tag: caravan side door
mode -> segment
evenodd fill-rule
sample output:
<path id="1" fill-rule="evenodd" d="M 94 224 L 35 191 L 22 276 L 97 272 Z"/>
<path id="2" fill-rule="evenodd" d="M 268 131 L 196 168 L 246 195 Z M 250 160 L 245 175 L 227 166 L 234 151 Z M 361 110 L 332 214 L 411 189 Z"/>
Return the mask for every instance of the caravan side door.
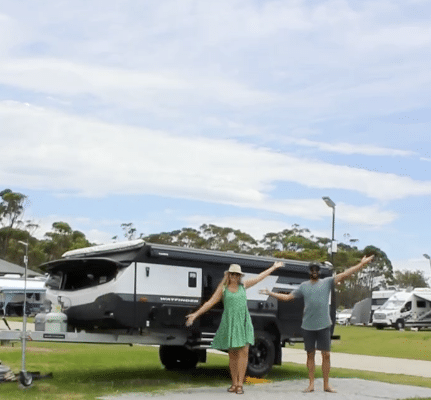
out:
<path id="1" fill-rule="evenodd" d="M 158 325 L 173 327 L 184 327 L 185 323 L 185 316 L 198 306 L 201 302 L 202 290 L 202 270 L 198 268 L 189 267 L 165 264 L 154 264 L 137 262 L 136 293 L 139 301 L 145 300 L 151 308 L 152 312 L 152 317 Z"/>

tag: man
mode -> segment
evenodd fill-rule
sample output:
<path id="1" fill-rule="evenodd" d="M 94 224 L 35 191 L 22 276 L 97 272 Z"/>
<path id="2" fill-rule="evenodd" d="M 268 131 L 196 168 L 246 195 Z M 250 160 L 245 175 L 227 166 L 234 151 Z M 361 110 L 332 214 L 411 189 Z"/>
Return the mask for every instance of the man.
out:
<path id="1" fill-rule="evenodd" d="M 357 272 L 371 261 L 374 256 L 372 255 L 368 257 L 364 256 L 358 264 L 334 276 L 321 279 L 319 278 L 320 265 L 316 263 L 309 263 L 310 279 L 302 284 L 290 294 L 273 293 L 266 289 L 259 292 L 266 294 L 276 298 L 281 301 L 288 301 L 298 298 L 304 298 L 304 310 L 301 328 L 303 332 L 304 346 L 307 353 L 307 367 L 309 375 L 309 386 L 303 392 L 314 392 L 315 356 L 316 349 L 321 351 L 322 357 L 323 391 L 334 393 L 335 391 L 329 385 L 331 331 L 332 323 L 329 311 L 329 300 L 331 291 L 334 286 Z"/>

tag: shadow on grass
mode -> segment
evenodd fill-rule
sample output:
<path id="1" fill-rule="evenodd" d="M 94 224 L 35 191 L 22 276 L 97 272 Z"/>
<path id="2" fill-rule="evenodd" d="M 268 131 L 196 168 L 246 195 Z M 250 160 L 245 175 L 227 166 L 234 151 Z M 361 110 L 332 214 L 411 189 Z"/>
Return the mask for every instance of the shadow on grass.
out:
<path id="1" fill-rule="evenodd" d="M 153 390 L 180 387 L 209 386 L 216 386 L 230 384 L 230 375 L 228 366 L 199 366 L 195 369 L 189 370 L 168 370 L 161 368 L 149 368 L 141 367 L 127 368 L 123 367 L 103 369 L 99 368 L 93 371 L 88 369 L 82 370 L 70 370 L 65 374 L 61 373 L 55 374 L 55 379 L 59 383 L 68 385 L 73 384 L 80 384 L 107 385 L 114 388 L 133 387 L 152 387 Z M 265 377 L 266 380 L 277 381 L 308 378 L 305 368 L 285 367 L 274 367 L 270 374 Z"/>
<path id="2" fill-rule="evenodd" d="M 230 378 L 228 370 L 222 367 L 200 368 L 184 371 L 170 371 L 160 368 L 155 368 L 135 367 L 129 368 L 121 366 L 117 368 L 98 368 L 92 371 L 88 369 L 78 370 L 70 370 L 66 373 L 54 373 L 54 380 L 62 384 L 85 384 L 89 383 L 96 384 L 105 384 L 109 382 L 110 386 L 119 387 L 133 383 L 139 386 L 143 385 L 148 386 L 163 386 L 167 384 L 196 385 L 206 385 L 215 386 L 223 382 L 227 382 Z"/>

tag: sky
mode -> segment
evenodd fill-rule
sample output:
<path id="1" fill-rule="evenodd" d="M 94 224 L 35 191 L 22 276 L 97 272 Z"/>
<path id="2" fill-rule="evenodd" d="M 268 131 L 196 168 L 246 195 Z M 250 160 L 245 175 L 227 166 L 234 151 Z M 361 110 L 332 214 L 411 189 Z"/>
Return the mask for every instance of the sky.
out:
<path id="1" fill-rule="evenodd" d="M 431 254 L 430 228 L 431 188 L 431 2 L 424 0 L 145 0 L 91 0 L 55 1 L 5 0 L 0 5 L 0 186 L 29 196 L 24 217 L 40 225 L 36 236 L 51 230 L 52 222 L 63 221 L 95 243 L 108 243 L 122 235 L 121 223 L 132 223 L 143 235 L 211 224 L 239 229 L 260 240 L 267 232 L 279 232 L 295 224 L 310 230 L 311 236 L 332 237 L 332 211 L 321 198 L 328 195 L 335 204 L 335 241 L 347 243 L 354 238 L 359 249 L 372 244 L 385 252 L 397 270 L 421 270 L 431 280 L 430 263 L 422 254 Z"/>

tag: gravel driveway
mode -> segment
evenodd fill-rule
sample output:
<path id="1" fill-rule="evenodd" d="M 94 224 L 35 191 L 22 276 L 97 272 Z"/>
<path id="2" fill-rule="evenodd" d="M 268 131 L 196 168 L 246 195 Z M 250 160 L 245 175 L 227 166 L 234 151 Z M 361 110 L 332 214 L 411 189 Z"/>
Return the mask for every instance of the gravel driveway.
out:
<path id="1" fill-rule="evenodd" d="M 316 390 L 312 393 L 302 393 L 302 390 L 308 385 L 308 380 L 297 380 L 244 386 L 245 393 L 241 398 L 245 399 L 262 400 L 330 399 L 339 400 L 361 400 L 382 399 L 389 400 L 394 399 L 427 398 L 431 398 L 431 389 L 412 386 L 398 385 L 358 379 L 348 379 L 334 378 L 329 381 L 333 388 L 337 390 L 337 393 L 327 393 L 322 390 L 322 379 L 317 379 L 315 383 Z M 210 388 L 206 387 L 179 391 L 153 394 L 137 393 L 133 393 L 116 396 L 99 397 L 100 399 L 107 400 L 144 400 L 148 399 L 159 400 L 200 400 L 237 399 L 236 394 L 227 393 L 227 387 Z"/>

